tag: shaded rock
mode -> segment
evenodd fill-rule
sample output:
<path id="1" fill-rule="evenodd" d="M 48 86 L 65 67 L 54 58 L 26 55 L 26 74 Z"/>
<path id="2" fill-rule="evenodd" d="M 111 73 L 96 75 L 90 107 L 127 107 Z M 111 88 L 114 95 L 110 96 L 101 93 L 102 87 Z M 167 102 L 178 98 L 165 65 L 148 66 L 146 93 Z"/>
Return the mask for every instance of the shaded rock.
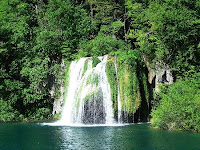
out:
<path id="1" fill-rule="evenodd" d="M 156 92 L 160 91 L 159 90 L 159 84 L 172 84 L 174 80 L 173 75 L 172 77 L 172 73 L 168 64 L 162 63 L 162 64 L 161 66 L 158 62 L 156 65 L 152 66 L 151 66 L 149 61 L 148 60 L 144 55 L 143 58 L 143 59 L 148 69 L 148 82 L 151 84 L 155 84 L 154 87 Z"/>

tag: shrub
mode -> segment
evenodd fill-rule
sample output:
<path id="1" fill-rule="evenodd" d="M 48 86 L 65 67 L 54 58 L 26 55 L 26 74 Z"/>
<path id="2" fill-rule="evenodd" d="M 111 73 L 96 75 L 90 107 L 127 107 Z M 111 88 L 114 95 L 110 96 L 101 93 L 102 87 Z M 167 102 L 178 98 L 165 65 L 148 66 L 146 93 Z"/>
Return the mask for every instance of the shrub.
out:
<path id="1" fill-rule="evenodd" d="M 89 41 L 82 41 L 79 45 L 79 49 L 80 47 L 79 53 L 77 57 L 77 58 L 89 56 L 102 56 L 107 54 L 113 51 L 122 50 L 126 50 L 130 48 L 129 45 L 128 45 L 121 40 L 116 39 L 111 36 L 100 33 L 93 39 Z"/>
<path id="2" fill-rule="evenodd" d="M 2 99 L 0 99 L 0 121 L 11 121 L 16 120 L 20 120 L 24 117 L 21 115 L 19 115 L 19 112 L 13 109 L 13 107 L 7 103 L 7 102 Z"/>
<path id="3" fill-rule="evenodd" d="M 183 81 L 179 81 L 171 85 L 169 89 L 163 88 L 165 90 L 161 90 L 158 94 L 161 98 L 160 103 L 157 108 L 154 109 L 151 114 L 153 118 L 152 117 L 153 122 L 153 126 L 165 129 L 174 130 L 194 130 L 198 132 L 200 131 L 200 78 L 200 74 L 199 74 L 194 78 Z"/>

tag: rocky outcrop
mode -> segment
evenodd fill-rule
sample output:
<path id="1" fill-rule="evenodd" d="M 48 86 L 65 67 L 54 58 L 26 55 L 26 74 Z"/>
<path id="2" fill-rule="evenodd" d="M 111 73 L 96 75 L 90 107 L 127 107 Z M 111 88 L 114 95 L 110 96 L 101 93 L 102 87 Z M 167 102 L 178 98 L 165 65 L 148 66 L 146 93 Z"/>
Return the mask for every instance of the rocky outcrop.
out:
<path id="1" fill-rule="evenodd" d="M 62 106 L 64 102 L 64 91 L 65 87 L 64 78 L 60 77 L 62 78 L 56 79 L 56 81 L 53 85 L 53 87 L 51 91 L 50 90 L 51 98 L 54 99 L 53 105 L 53 109 L 52 113 L 53 115 L 58 114 L 62 112 Z M 66 68 L 66 66 L 64 62 L 64 59 L 61 64 L 61 76 L 64 76 Z M 57 89 L 59 90 L 56 90 Z"/>
<path id="2" fill-rule="evenodd" d="M 172 73 L 170 69 L 169 65 L 162 63 L 164 65 L 159 65 L 157 64 L 153 66 L 151 66 L 147 58 L 143 56 L 143 59 L 148 69 L 148 81 L 150 84 L 154 84 L 155 91 L 158 92 L 159 90 L 159 85 L 162 84 L 172 84 L 174 80 L 173 75 L 172 77 Z"/>
<path id="3" fill-rule="evenodd" d="M 155 91 L 158 92 L 159 90 L 159 84 L 172 84 L 173 82 L 173 77 L 171 72 L 169 66 L 163 66 L 163 68 L 157 68 L 155 71 Z"/>
<path id="4" fill-rule="evenodd" d="M 60 89 L 61 95 L 59 99 L 58 100 L 54 100 L 53 107 L 52 115 L 53 113 L 53 115 L 58 114 L 62 112 L 62 107 L 64 100 L 64 85 L 61 85 Z"/>

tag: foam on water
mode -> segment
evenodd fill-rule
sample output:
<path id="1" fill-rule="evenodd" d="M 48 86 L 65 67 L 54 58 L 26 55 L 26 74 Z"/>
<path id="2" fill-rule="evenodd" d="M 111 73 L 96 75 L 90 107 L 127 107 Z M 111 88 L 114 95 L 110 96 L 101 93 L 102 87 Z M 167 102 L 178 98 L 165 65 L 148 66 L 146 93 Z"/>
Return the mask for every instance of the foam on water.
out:
<path id="1" fill-rule="evenodd" d="M 52 123 L 38 123 L 39 125 L 46 126 L 59 126 L 74 127 L 112 127 L 125 126 L 130 125 L 135 123 L 121 123 L 107 124 L 73 124 L 75 123 L 69 124 L 59 124 L 56 122 Z"/>

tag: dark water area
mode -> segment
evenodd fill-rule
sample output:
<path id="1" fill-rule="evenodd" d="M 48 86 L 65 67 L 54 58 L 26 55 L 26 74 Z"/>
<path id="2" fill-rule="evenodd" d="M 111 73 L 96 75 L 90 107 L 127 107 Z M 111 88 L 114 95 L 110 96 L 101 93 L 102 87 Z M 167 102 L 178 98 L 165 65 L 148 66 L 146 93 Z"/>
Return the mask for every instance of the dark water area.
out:
<path id="1" fill-rule="evenodd" d="M 78 127 L 56 126 L 46 126 L 34 123 L 30 124 L 0 123 L 0 150 L 69 150 L 133 150 L 200 150 L 200 134 L 196 133 L 188 132 L 174 132 L 159 130 L 151 129 L 149 124 L 136 124 L 123 126 L 109 127 Z"/>

